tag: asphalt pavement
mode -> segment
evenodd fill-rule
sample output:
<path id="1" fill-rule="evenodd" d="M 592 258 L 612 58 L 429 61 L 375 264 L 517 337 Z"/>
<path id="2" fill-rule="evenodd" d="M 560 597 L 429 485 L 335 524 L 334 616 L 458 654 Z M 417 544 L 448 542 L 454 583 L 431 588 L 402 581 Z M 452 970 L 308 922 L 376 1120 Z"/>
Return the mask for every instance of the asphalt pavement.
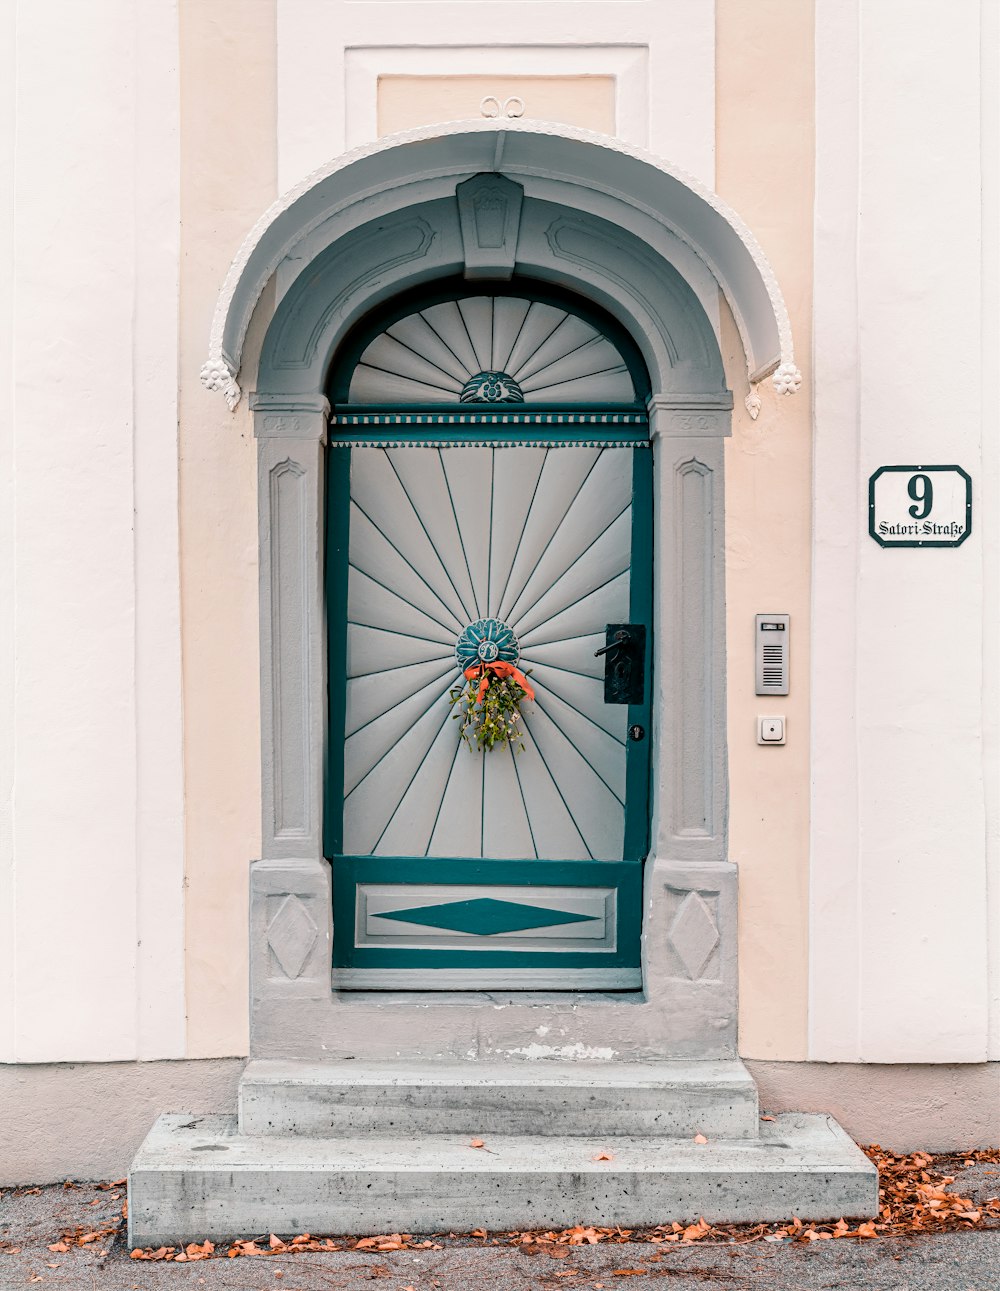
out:
<path id="1" fill-rule="evenodd" d="M 82 1184 L 0 1192 L 0 1291 L 28 1288 L 82 1291 L 255 1291 L 260 1288 L 294 1291 L 522 1291 L 537 1288 L 578 1288 L 610 1291 L 666 1285 L 673 1291 L 764 1289 L 768 1291 L 831 1291 L 835 1288 L 860 1288 L 864 1291 L 1000 1291 L 1000 1229 L 917 1236 L 799 1242 L 788 1239 L 723 1242 L 703 1241 L 690 1246 L 666 1246 L 640 1241 L 562 1248 L 557 1255 L 543 1248 L 530 1255 L 504 1238 L 432 1237 L 439 1249 L 379 1251 L 352 1250 L 353 1239 L 344 1239 L 346 1250 L 216 1258 L 181 1263 L 130 1259 L 120 1219 L 125 1188 Z"/>

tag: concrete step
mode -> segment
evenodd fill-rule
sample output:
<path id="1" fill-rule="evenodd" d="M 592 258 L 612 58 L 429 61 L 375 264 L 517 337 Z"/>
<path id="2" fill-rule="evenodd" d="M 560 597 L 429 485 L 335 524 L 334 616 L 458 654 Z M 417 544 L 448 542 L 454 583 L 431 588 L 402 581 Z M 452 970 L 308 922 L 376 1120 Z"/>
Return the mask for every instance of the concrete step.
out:
<path id="1" fill-rule="evenodd" d="M 481 1137 L 494 1134 L 539 1136 L 608 1135 L 689 1139 L 699 1132 L 714 1139 L 754 1139 L 759 1133 L 757 1087 L 740 1061 L 635 1064 L 535 1063 L 368 1063 L 352 1060 L 319 1062 L 251 1061 L 241 1079 L 239 1100 L 240 1131 L 247 1135 L 301 1135 L 333 1138 L 365 1135 L 418 1137 L 441 1132 Z"/>
<path id="2" fill-rule="evenodd" d="M 760 1139 L 699 1143 L 631 1138 L 488 1135 L 483 1148 L 473 1148 L 463 1135 L 429 1135 L 412 1141 L 377 1137 L 342 1139 L 240 1135 L 235 1117 L 169 1114 L 160 1117 L 135 1157 L 129 1176 L 129 1243 L 134 1247 L 274 1234 L 356 1234 L 561 1228 L 575 1224 L 639 1226 L 688 1221 L 733 1222 L 870 1216 L 876 1214 L 878 1179 L 874 1167 L 831 1117 L 788 1113 L 763 1126 Z M 613 1159 L 595 1162 L 595 1156 L 607 1150 Z"/>

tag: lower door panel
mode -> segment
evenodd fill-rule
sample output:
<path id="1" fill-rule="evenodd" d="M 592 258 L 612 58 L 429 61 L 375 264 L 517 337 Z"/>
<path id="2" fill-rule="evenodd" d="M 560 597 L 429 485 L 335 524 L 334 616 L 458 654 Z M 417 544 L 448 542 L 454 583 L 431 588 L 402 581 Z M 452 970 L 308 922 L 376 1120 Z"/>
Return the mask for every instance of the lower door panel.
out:
<path id="1" fill-rule="evenodd" d="M 634 989 L 640 986 L 639 941 L 642 866 L 640 862 L 400 858 L 365 857 L 337 857 L 334 862 L 334 986 L 358 989 Z"/>

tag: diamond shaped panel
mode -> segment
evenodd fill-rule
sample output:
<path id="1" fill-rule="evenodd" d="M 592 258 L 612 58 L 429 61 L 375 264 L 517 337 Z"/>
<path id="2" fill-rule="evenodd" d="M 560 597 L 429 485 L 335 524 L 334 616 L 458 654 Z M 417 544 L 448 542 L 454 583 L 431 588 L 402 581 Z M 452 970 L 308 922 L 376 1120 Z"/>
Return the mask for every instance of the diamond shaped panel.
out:
<path id="1" fill-rule="evenodd" d="M 288 978 L 294 979 L 300 976 L 318 935 L 317 926 L 305 905 L 295 894 L 289 894 L 284 900 L 268 926 L 268 942 L 282 970 Z"/>
<path id="2" fill-rule="evenodd" d="M 719 931 L 712 911 L 698 892 L 690 891 L 683 900 L 669 928 L 668 939 L 690 979 L 695 980 L 701 977 L 711 955 L 719 941 Z"/>
<path id="3" fill-rule="evenodd" d="M 377 917 L 479 935 L 492 935 L 505 932 L 522 931 L 594 920 L 594 916 L 535 907 L 525 904 L 486 898 L 480 898 L 409 909 L 379 912 Z"/>

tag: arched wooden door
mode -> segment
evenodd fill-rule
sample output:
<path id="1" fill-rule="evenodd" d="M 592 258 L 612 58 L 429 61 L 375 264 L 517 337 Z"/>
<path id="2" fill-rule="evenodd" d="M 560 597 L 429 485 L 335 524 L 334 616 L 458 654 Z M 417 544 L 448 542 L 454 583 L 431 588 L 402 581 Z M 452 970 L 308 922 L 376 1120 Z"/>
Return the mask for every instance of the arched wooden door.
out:
<path id="1" fill-rule="evenodd" d="M 640 985 L 641 867 L 648 847 L 652 536 L 651 461 L 640 360 L 608 321 L 515 289 L 509 294 L 454 296 L 401 306 L 356 337 L 343 354 L 335 381 L 328 481 L 328 600 L 330 727 L 325 837 L 334 877 L 334 977 L 341 987 L 408 989 L 622 989 Z M 504 723 L 493 747 L 476 736 L 486 717 Z"/>

